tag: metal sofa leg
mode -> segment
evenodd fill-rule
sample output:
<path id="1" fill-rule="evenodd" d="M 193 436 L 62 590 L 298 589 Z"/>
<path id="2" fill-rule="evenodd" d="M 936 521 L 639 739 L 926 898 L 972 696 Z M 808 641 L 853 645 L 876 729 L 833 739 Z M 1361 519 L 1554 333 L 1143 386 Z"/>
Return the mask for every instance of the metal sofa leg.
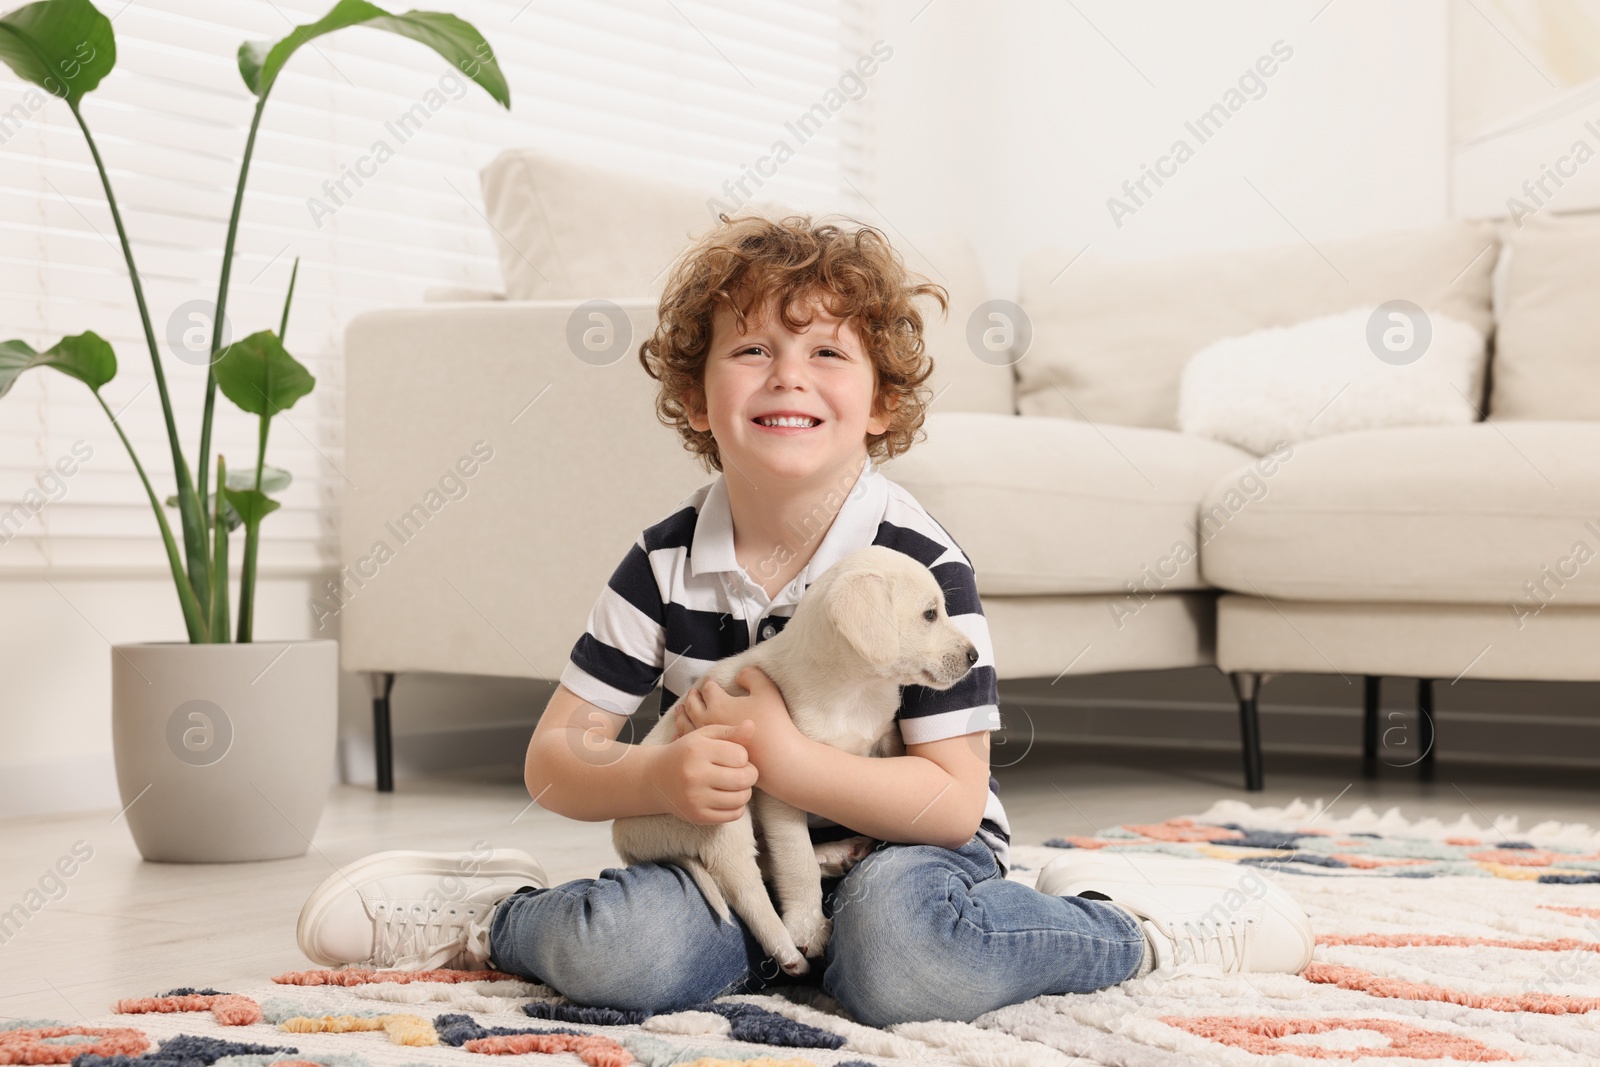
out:
<path id="1" fill-rule="evenodd" d="M 373 697 L 373 731 L 376 779 L 376 791 L 381 792 L 393 792 L 393 763 L 390 696 L 395 678 L 395 672 L 366 672 Z"/>
<path id="2" fill-rule="evenodd" d="M 1371 779 L 1377 776 L 1379 729 L 1379 718 L 1382 676 L 1366 675 L 1364 679 L 1364 700 L 1362 778 Z"/>
<path id="3" fill-rule="evenodd" d="M 1263 788 L 1263 778 L 1257 700 L 1263 677 L 1259 672 L 1232 672 L 1229 676 L 1239 703 L 1242 747 L 1246 790 L 1260 792 Z"/>
<path id="4" fill-rule="evenodd" d="M 1418 740 L 1422 753 L 1419 759 L 1419 778 L 1423 781 L 1433 781 L 1435 772 L 1436 734 L 1434 711 L 1433 679 L 1419 679 L 1417 704 L 1418 718 Z"/>

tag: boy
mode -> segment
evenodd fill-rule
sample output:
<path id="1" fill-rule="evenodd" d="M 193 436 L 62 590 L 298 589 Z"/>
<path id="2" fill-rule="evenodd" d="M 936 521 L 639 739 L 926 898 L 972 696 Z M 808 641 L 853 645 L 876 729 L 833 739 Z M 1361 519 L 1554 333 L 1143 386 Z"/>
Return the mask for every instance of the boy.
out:
<path id="1" fill-rule="evenodd" d="M 670 811 L 698 824 L 731 821 L 741 816 L 755 785 L 806 812 L 818 844 L 864 834 L 879 844 L 823 890 L 833 936 L 809 976 L 863 1024 L 941 1018 L 962 1021 L 1042 993 L 1085 992 L 1184 963 L 1298 972 L 1310 958 L 1310 931 L 1297 907 L 1253 870 L 1163 857 L 1064 855 L 1041 874 L 1040 891 L 1007 879 L 1009 827 L 988 762 L 988 731 L 999 728 L 995 666 L 971 562 L 942 527 L 872 463 L 909 449 L 925 417 L 930 370 L 916 298 L 947 299 L 940 286 L 914 283 L 880 232 L 790 219 L 727 218 L 679 262 L 662 296 L 658 329 L 639 351 L 646 371 L 660 383 L 656 413 L 718 477 L 641 535 L 603 590 L 528 748 L 525 779 L 531 795 L 546 808 L 585 821 Z M 737 920 L 722 924 L 680 866 L 647 862 L 550 887 L 533 858 L 512 849 L 478 854 L 378 853 L 335 874 L 305 904 L 299 943 L 320 964 L 493 967 L 550 984 L 577 1003 L 656 1013 L 790 982 Z M 948 612 L 980 652 L 971 673 L 948 692 L 906 686 L 897 718 L 907 755 L 873 760 L 813 742 L 797 732 L 776 686 L 756 667 L 739 675 L 744 698 L 696 680 L 710 663 L 777 634 L 808 585 L 835 561 L 874 542 L 906 553 L 930 568 L 945 591 Z M 662 711 L 686 694 L 687 721 L 671 744 L 638 748 L 615 740 L 627 718 L 659 682 Z"/>

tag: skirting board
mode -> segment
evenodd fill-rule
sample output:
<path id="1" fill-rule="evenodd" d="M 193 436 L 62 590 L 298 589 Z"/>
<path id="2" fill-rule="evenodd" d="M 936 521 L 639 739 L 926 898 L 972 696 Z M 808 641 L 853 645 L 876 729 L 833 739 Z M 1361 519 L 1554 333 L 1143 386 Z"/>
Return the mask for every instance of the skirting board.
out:
<path id="1" fill-rule="evenodd" d="M 524 721 L 516 723 L 477 725 L 458 729 L 396 734 L 393 739 L 395 778 L 419 777 L 459 770 L 489 767 L 521 768 L 534 725 Z M 339 745 L 340 780 L 347 784 L 372 785 L 375 781 L 374 747 L 370 733 L 341 737 Z"/>
<path id="2" fill-rule="evenodd" d="M 1001 697 L 1002 739 L 994 739 L 991 764 L 1002 767 L 1016 761 L 1029 743 L 1094 743 L 1236 750 L 1239 744 L 1237 708 L 1231 704 L 1145 700 L 1085 699 L 1051 700 Z M 1600 767 L 1600 720 L 1519 714 L 1514 722 L 1486 712 L 1436 712 L 1440 762 L 1490 762 Z M 397 779 L 476 768 L 520 768 L 533 727 L 525 722 L 396 735 L 393 742 Z M 1359 709 L 1282 705 L 1260 709 L 1264 752 L 1359 755 L 1361 714 Z M 371 736 L 357 735 L 340 739 L 342 781 L 370 785 L 375 779 Z M 1411 761 L 1403 742 L 1412 727 L 1408 714 L 1385 707 L 1379 727 L 1387 742 L 1381 757 L 1400 765 Z M 653 713 L 640 712 L 646 727 Z"/>
<path id="3" fill-rule="evenodd" d="M 1003 742 L 997 737 L 990 758 L 995 767 L 1015 763 L 1031 742 L 1138 745 L 1237 750 L 1237 711 L 1231 704 L 1148 700 L 1002 698 Z M 1521 713 L 1513 720 L 1489 713 L 1447 710 L 1436 715 L 1441 761 L 1600 767 L 1600 721 Z M 48 763 L 0 766 L 0 818 L 96 810 L 117 810 L 120 805 L 112 754 L 102 752 Z M 394 739 L 396 776 L 410 778 L 484 767 L 502 768 L 513 775 L 520 767 L 533 726 L 526 721 L 396 735 Z M 1349 756 L 1359 753 L 1360 711 L 1350 708 L 1276 705 L 1261 708 L 1263 750 Z M 339 781 L 370 786 L 375 778 L 371 736 L 349 735 L 340 739 L 337 759 Z M 1383 732 L 1408 729 L 1409 718 L 1386 707 L 1380 725 Z M 1390 746 L 1397 760 L 1407 762 L 1402 748 Z"/>
<path id="4" fill-rule="evenodd" d="M 24 764 L 0 765 L 0 819 L 93 811 L 120 813 L 122 807 L 113 755 L 109 752 L 80 755 L 53 761 Z M 331 786 L 337 782 L 335 765 L 330 764 L 328 781 Z M 120 831 L 125 820 L 112 817 L 109 821 Z"/>
<path id="5" fill-rule="evenodd" d="M 0 767 L 0 818 L 99 810 L 117 811 L 121 806 L 113 755 L 109 752 L 77 755 L 52 761 Z"/>
<path id="6" fill-rule="evenodd" d="M 991 747 L 991 765 L 1006 765 L 1020 756 L 1002 756 L 1002 745 L 1016 746 L 1013 753 L 1024 752 L 1029 743 L 1100 743 L 1137 746 L 1238 750 L 1240 744 L 1238 710 L 1235 704 L 1097 698 L 1053 700 L 1001 697 L 1002 741 Z M 1518 713 L 1514 718 L 1489 712 L 1446 709 L 1434 712 L 1439 762 L 1521 764 L 1587 767 L 1600 766 L 1600 719 Z M 1278 704 L 1259 708 L 1263 753 L 1275 752 L 1351 756 L 1360 753 L 1362 713 L 1359 708 Z M 1415 759 L 1415 713 L 1385 704 L 1379 715 L 1380 761 L 1397 766 L 1410 765 Z"/>

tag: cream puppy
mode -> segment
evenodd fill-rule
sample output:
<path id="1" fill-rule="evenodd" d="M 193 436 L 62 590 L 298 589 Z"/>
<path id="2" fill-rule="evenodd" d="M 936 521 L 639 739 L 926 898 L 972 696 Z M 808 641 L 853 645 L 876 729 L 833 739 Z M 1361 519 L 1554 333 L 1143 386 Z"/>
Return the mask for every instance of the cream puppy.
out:
<path id="1" fill-rule="evenodd" d="M 809 587 L 783 630 L 774 637 L 712 665 L 704 674 L 735 696 L 748 692 L 732 681 L 745 666 L 759 666 L 776 684 L 799 731 L 809 738 L 859 755 L 896 756 L 905 752 L 895 719 L 903 684 L 946 690 L 966 675 L 979 656 L 972 642 L 948 617 L 941 588 L 928 568 L 895 549 L 872 545 L 835 563 Z M 744 815 L 732 822 L 701 826 L 668 814 L 618 818 L 613 827 L 614 848 L 626 863 L 673 862 L 687 870 L 718 914 L 727 921 L 730 903 L 765 950 L 792 976 L 809 972 L 808 958 L 822 955 L 833 926 L 822 910 L 822 864 L 842 868 L 864 855 L 863 838 L 813 846 L 805 813 L 756 788 Z M 680 699 L 640 743 L 665 744 L 676 738 Z M 780 919 L 763 885 L 758 838 L 783 912 Z"/>

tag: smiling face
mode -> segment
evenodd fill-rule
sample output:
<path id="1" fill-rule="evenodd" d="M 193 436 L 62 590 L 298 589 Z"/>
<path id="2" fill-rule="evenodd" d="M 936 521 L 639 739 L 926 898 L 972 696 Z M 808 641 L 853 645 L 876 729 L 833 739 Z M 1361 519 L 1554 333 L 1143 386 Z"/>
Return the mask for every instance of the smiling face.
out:
<path id="1" fill-rule="evenodd" d="M 758 481 L 763 475 L 801 483 L 829 477 L 839 470 L 861 465 L 866 455 L 866 436 L 885 433 L 887 421 L 873 410 L 877 386 L 876 369 L 850 324 L 830 314 L 815 299 L 808 305 L 809 325 L 797 333 L 784 325 L 772 299 L 758 316 L 753 309 L 741 334 L 731 311 L 723 309 L 716 314 L 699 397 L 688 398 L 689 422 L 695 430 L 711 432 L 727 468 Z"/>

